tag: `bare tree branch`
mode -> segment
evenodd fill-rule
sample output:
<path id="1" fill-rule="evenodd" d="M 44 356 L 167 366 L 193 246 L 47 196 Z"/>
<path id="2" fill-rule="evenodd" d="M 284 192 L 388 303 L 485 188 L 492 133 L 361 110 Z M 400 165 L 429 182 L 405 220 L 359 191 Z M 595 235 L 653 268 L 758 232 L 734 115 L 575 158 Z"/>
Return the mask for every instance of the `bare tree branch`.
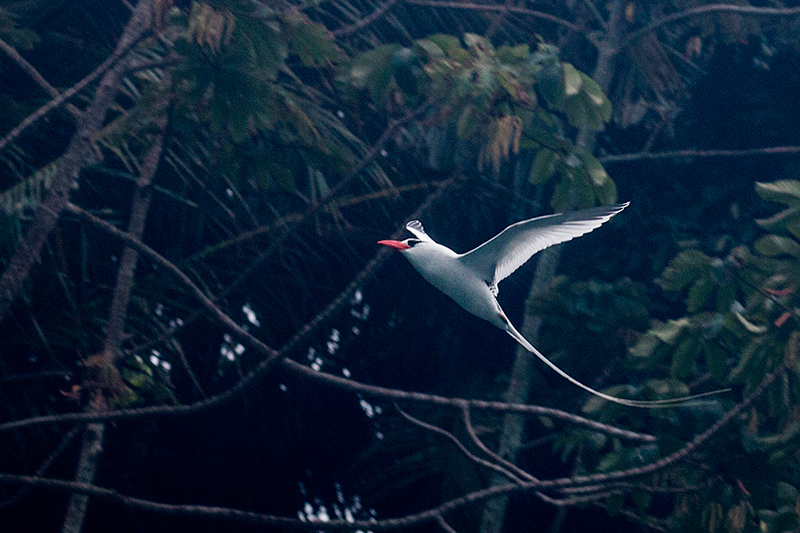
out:
<path id="1" fill-rule="evenodd" d="M 44 90 L 53 98 L 57 98 L 60 96 L 59 91 L 48 82 L 38 71 L 35 67 L 22 57 L 16 49 L 0 38 L 0 50 L 3 51 Z M 67 103 L 65 107 L 75 118 L 81 116 L 81 111 L 72 104 Z"/>
<path id="2" fill-rule="evenodd" d="M 336 37 L 345 37 L 362 29 L 383 16 L 398 0 L 387 0 L 378 8 L 367 16 L 363 17 L 353 24 L 336 30 L 331 33 Z"/>
<path id="3" fill-rule="evenodd" d="M 78 120 L 77 129 L 65 153 L 60 160 L 48 194 L 35 211 L 34 220 L 21 244 L 9 261 L 0 279 L 0 321 L 5 317 L 29 276 L 31 268 L 39 259 L 42 248 L 68 201 L 71 186 L 90 153 L 92 141 L 103 121 L 107 110 L 113 101 L 127 61 L 121 59 L 127 52 L 149 28 L 151 19 L 151 1 L 140 0 L 136 10 L 126 26 L 116 50 L 101 66 L 108 70 L 101 81 L 90 105 Z M 27 119 L 0 141 L 0 150 L 28 125 Z M 68 97 L 68 91 L 62 94 L 62 100 Z"/>
<path id="4" fill-rule="evenodd" d="M 35 471 L 34 476 L 41 477 L 48 470 L 80 433 L 81 425 L 75 425 L 63 436 L 59 444 Z M 16 494 L 4 501 L 0 502 L 0 509 L 10 507 L 14 505 L 30 493 L 30 486 L 26 486 Z"/>
<path id="5" fill-rule="evenodd" d="M 369 521 L 358 521 L 332 520 L 325 523 L 325 529 L 339 531 L 362 529 L 380 531 L 411 527 L 419 524 L 438 520 L 447 513 L 471 504 L 500 496 L 529 491 L 553 489 L 562 490 L 569 487 L 617 481 L 652 473 L 665 468 L 683 459 L 705 443 L 713 436 L 747 409 L 789 368 L 782 364 L 775 372 L 766 375 L 758 387 L 741 402 L 728 411 L 720 420 L 683 447 L 668 456 L 647 465 L 612 472 L 562 478 L 496 485 L 454 499 L 428 510 L 398 518 Z M 130 507 L 176 516 L 198 516 L 238 521 L 263 525 L 287 527 L 304 530 L 319 529 L 320 523 L 227 508 L 192 505 L 164 504 L 123 495 L 116 491 L 89 484 L 50 479 L 32 476 L 23 476 L 0 473 L 0 482 L 10 483 L 72 491 L 117 502 Z M 800 342 L 795 338 L 787 347 L 787 360 L 800 355 Z"/>
<path id="6" fill-rule="evenodd" d="M 800 15 L 800 7 L 786 8 L 757 7 L 751 6 L 728 4 L 712 4 L 689 9 L 663 17 L 652 22 L 639 29 L 628 34 L 620 43 L 619 50 L 623 50 L 632 44 L 641 37 L 664 25 L 683 19 L 714 12 L 729 12 L 751 16 L 775 16 L 786 17 Z"/>
<path id="7" fill-rule="evenodd" d="M 403 0 L 409 4 L 429 6 L 438 8 L 459 9 L 463 9 L 479 11 L 489 11 L 513 13 L 543 19 L 565 27 L 571 31 L 579 33 L 583 31 L 583 28 L 573 23 L 551 14 L 543 12 L 520 7 L 492 4 L 491 5 L 468 2 L 430 0 Z"/>
<path id="8" fill-rule="evenodd" d="M 276 358 L 283 357 L 294 349 L 344 305 L 354 290 L 372 276 L 386 255 L 379 252 L 361 273 L 319 314 L 300 331 L 278 352 L 267 346 L 240 327 L 214 304 L 181 270 L 150 248 L 126 233 L 69 203 L 68 209 L 79 216 L 120 239 L 130 246 L 175 275 L 214 317 L 238 336 L 247 344 L 266 356 L 262 362 L 235 385 L 224 392 L 191 404 L 180 406 L 155 406 L 136 409 L 121 410 L 105 414 L 77 413 L 42 416 L 0 424 L 0 431 L 4 431 L 45 424 L 85 421 L 117 420 L 143 417 L 184 415 L 202 411 L 230 400 L 269 370 Z M 296 373 L 344 389 L 389 399 L 422 402 L 461 408 L 463 400 L 377 387 L 314 371 L 296 362 L 285 359 L 283 365 Z M 474 408 L 542 415 L 564 420 L 623 438 L 651 442 L 655 440 L 653 436 L 620 429 L 551 408 L 475 400 L 468 400 L 468 404 Z M 446 188 L 442 188 L 437 194 L 431 195 L 415 215 L 427 208 Z"/>
<path id="9" fill-rule="evenodd" d="M 502 465 L 511 472 L 513 472 L 519 477 L 528 481 L 532 481 L 536 479 L 527 472 L 490 450 L 479 438 L 472 425 L 469 405 L 462 405 L 462 416 L 465 427 L 472 440 L 479 448 L 496 462 Z"/>
<path id="10" fill-rule="evenodd" d="M 792 154 L 800 152 L 800 146 L 776 146 L 772 147 L 739 150 L 717 149 L 704 150 L 700 149 L 689 149 L 654 153 L 646 152 L 642 152 L 630 154 L 608 155 L 597 157 L 604 164 L 610 163 L 635 162 L 635 161 L 665 159 L 680 158 L 700 158 L 723 157 L 745 157 L 763 155 L 788 154 Z"/>
<path id="11" fill-rule="evenodd" d="M 508 470 L 494 463 L 490 462 L 478 457 L 468 450 L 464 444 L 450 432 L 436 426 L 423 421 L 410 415 L 401 409 L 399 405 L 395 402 L 394 407 L 404 419 L 426 430 L 440 435 L 451 441 L 459 450 L 464 455 L 471 461 L 486 468 L 490 469 L 505 477 L 510 481 L 521 482 L 522 479 Z"/>

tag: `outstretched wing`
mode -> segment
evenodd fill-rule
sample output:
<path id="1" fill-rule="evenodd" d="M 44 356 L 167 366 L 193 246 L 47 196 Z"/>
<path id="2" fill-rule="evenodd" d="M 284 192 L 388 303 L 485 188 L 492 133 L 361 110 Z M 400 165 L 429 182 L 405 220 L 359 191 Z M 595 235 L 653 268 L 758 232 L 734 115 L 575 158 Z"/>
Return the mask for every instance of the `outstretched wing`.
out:
<path id="1" fill-rule="evenodd" d="M 519 222 L 508 227 L 492 239 L 459 257 L 461 261 L 494 287 L 526 262 L 534 254 L 550 246 L 565 242 L 593 231 L 630 204 L 626 203 L 560 214 L 548 215 Z"/>
<path id="2" fill-rule="evenodd" d="M 431 237 L 428 236 L 425 232 L 422 223 L 418 220 L 410 220 L 406 225 L 406 229 L 417 237 L 420 241 L 432 241 Z"/>

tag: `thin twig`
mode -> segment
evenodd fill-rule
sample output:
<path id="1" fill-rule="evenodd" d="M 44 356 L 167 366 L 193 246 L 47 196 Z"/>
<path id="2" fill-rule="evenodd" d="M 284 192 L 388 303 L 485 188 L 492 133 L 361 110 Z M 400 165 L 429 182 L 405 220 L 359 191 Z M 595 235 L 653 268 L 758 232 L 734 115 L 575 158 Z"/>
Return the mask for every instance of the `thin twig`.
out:
<path id="1" fill-rule="evenodd" d="M 597 158 L 604 164 L 648 160 L 679 158 L 698 158 L 721 157 L 744 157 L 758 155 L 791 154 L 800 152 L 800 146 L 778 146 L 770 147 L 739 150 L 716 149 L 706 150 L 688 149 L 664 152 L 657 152 L 653 153 L 645 152 L 640 152 L 632 154 L 608 155 Z"/>
<path id="2" fill-rule="evenodd" d="M 539 11 L 519 7 L 491 4 L 491 5 L 467 2 L 429 0 L 403 0 L 409 4 L 429 6 L 438 8 L 459 9 L 463 9 L 479 11 L 491 11 L 508 12 L 543 19 L 565 27 L 574 32 L 581 33 L 583 28 L 571 22 L 551 14 Z"/>
<path id="3" fill-rule="evenodd" d="M 396 0 L 387 0 L 373 12 L 366 16 L 361 18 L 354 24 L 340 28 L 332 32 L 334 37 L 345 37 L 362 29 L 381 17 L 398 1 Z"/>
<path id="4" fill-rule="evenodd" d="M 519 477 L 528 481 L 533 481 L 537 479 L 527 472 L 489 449 L 480 439 L 472 426 L 469 405 L 465 402 L 462 406 L 462 417 L 467 431 L 475 445 L 495 461 L 503 466 L 510 471 L 515 473 Z"/>
<path id="5" fill-rule="evenodd" d="M 424 429 L 445 437 L 453 443 L 470 461 L 490 469 L 500 474 L 513 482 L 521 482 L 522 478 L 517 476 L 511 472 L 500 466 L 491 462 L 478 457 L 468 450 L 464 444 L 456 437 L 451 433 L 441 428 L 423 421 L 410 415 L 401 409 L 399 405 L 395 402 L 394 406 L 401 416 L 410 422 Z M 526 474 L 526 478 L 531 477 Z"/>
<path id="6" fill-rule="evenodd" d="M 727 4 L 713 4 L 689 9 L 660 18 L 629 34 L 622 40 L 620 45 L 619 50 L 623 50 L 632 44 L 641 37 L 666 24 L 679 20 L 713 12 L 731 12 L 743 15 L 756 16 L 779 16 L 784 17 L 800 15 L 800 7 L 786 8 L 779 8 L 761 7 Z"/>
<path id="7" fill-rule="evenodd" d="M 766 375 L 759 386 L 740 403 L 727 412 L 720 420 L 683 447 L 667 457 L 644 466 L 605 473 L 500 485 L 469 493 L 428 510 L 398 518 L 363 521 L 332 520 L 325 523 L 325 529 L 337 531 L 363 529 L 378 531 L 405 528 L 432 521 L 438 521 L 438 517 L 466 506 L 500 496 L 533 490 L 562 489 L 569 487 L 626 479 L 658 471 L 686 457 L 752 405 L 776 379 L 787 371 L 787 366 L 783 365 L 773 373 Z M 50 479 L 33 476 L 23 476 L 0 473 L 0 482 L 20 484 L 79 492 L 95 497 L 115 501 L 126 506 L 174 516 L 187 516 L 215 518 L 265 525 L 287 527 L 299 529 L 319 529 L 319 524 L 298 519 L 218 507 L 164 504 L 120 494 L 116 491 L 89 484 Z M 800 343 L 795 337 L 787 348 L 796 358 Z"/>
<path id="8" fill-rule="evenodd" d="M 0 38 L 0 50 L 2 50 L 47 93 L 54 98 L 59 97 L 59 91 L 54 87 L 39 73 L 37 69 L 21 56 L 17 50 Z M 76 118 L 81 115 L 81 111 L 72 104 L 67 103 L 65 107 Z"/>

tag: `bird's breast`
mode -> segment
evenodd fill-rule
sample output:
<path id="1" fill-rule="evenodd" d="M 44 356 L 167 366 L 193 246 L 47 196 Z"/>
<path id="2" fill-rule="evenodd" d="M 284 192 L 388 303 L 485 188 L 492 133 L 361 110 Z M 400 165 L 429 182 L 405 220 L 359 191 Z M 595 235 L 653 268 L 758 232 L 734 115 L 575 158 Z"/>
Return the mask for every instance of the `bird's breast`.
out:
<path id="1" fill-rule="evenodd" d="M 446 247 L 436 245 L 439 249 L 435 248 L 431 245 L 427 245 L 425 250 L 418 245 L 413 248 L 413 253 L 406 254 L 409 261 L 415 268 L 428 282 L 448 296 L 470 313 L 493 323 L 497 322 L 497 316 L 501 311 L 495 297 L 491 292 L 487 283 L 459 260 L 459 256 Z"/>

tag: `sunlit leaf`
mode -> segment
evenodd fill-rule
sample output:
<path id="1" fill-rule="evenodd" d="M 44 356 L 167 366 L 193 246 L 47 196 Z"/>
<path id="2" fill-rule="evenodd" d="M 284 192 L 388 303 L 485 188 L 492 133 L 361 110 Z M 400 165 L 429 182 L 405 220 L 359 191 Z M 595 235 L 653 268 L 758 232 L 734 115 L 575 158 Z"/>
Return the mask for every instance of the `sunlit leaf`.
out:
<path id="1" fill-rule="evenodd" d="M 562 65 L 564 81 L 564 91 L 566 96 L 573 96 L 579 94 L 582 84 L 582 79 L 579 71 L 575 67 L 568 63 L 563 63 Z"/>
<path id="2" fill-rule="evenodd" d="M 428 37 L 427 39 L 435 44 L 448 55 L 458 50 L 463 50 L 459 39 L 454 36 L 446 34 L 436 34 Z"/>
<path id="3" fill-rule="evenodd" d="M 794 207 L 800 206 L 800 181 L 796 180 L 781 180 L 768 183 L 757 182 L 755 186 L 757 193 L 765 200 L 777 202 L 785 204 Z"/>
<path id="4" fill-rule="evenodd" d="M 556 153 L 551 150 L 544 148 L 538 152 L 530 169 L 529 180 L 532 184 L 540 184 L 546 182 L 554 174 L 556 158 L 557 157 Z"/>
<path id="5" fill-rule="evenodd" d="M 760 238 L 755 242 L 754 246 L 757 251 L 762 254 L 768 256 L 790 255 L 796 257 L 800 257 L 800 244 L 795 240 L 791 238 L 774 235 L 767 235 Z"/>

